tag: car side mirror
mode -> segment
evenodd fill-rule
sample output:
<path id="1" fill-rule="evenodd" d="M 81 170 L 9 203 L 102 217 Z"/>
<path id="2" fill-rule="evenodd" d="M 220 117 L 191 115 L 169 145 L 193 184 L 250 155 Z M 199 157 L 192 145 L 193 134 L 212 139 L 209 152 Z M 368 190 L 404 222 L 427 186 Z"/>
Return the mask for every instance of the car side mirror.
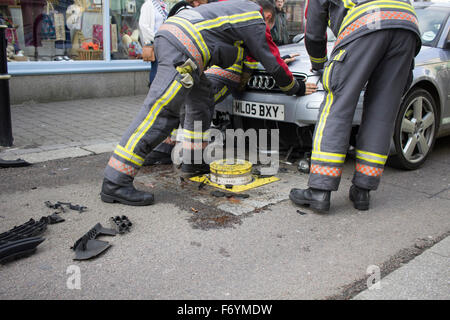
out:
<path id="1" fill-rule="evenodd" d="M 299 43 L 303 40 L 305 35 L 303 33 L 299 33 L 301 34 L 298 34 L 295 36 L 294 37 L 292 40 L 293 43 Z"/>

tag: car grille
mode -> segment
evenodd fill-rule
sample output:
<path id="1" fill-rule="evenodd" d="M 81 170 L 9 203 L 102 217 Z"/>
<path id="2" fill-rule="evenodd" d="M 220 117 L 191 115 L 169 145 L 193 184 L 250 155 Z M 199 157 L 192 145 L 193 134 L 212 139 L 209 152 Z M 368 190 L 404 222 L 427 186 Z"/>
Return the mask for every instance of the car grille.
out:
<path id="1" fill-rule="evenodd" d="M 249 91 L 256 91 L 277 92 L 283 92 L 276 84 L 274 77 L 269 74 L 265 73 L 256 73 L 252 75 L 247 83 L 246 89 Z M 303 81 L 306 79 L 306 75 L 300 74 L 293 74 L 297 81 Z"/>

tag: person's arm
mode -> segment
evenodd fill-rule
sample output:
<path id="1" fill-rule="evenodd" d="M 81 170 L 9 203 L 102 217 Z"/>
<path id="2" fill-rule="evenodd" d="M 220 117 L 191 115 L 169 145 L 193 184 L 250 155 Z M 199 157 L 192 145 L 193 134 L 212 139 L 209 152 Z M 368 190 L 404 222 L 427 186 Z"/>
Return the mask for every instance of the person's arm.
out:
<path id="1" fill-rule="evenodd" d="M 328 11 L 328 0 L 308 0 L 305 16 L 306 20 L 305 37 L 305 45 L 311 61 L 312 69 L 317 70 L 323 69 L 324 64 L 327 60 L 327 37 Z"/>
<path id="2" fill-rule="evenodd" d="M 141 32 L 142 37 L 141 41 L 143 46 L 143 60 L 148 62 L 150 61 L 154 61 L 155 59 L 153 47 L 153 43 L 155 35 L 155 14 L 153 5 L 151 1 L 147 0 L 141 7 L 141 12 L 139 20 L 139 28 Z"/>
<path id="3" fill-rule="evenodd" d="M 261 23 L 253 24 L 245 27 L 242 31 L 243 40 L 249 51 L 250 55 L 262 64 L 268 73 L 270 73 L 274 78 L 277 84 L 284 93 L 288 95 L 305 95 L 305 83 L 296 81 L 284 60 L 281 57 L 278 48 L 273 41 L 269 28 L 266 25 L 262 19 Z"/>

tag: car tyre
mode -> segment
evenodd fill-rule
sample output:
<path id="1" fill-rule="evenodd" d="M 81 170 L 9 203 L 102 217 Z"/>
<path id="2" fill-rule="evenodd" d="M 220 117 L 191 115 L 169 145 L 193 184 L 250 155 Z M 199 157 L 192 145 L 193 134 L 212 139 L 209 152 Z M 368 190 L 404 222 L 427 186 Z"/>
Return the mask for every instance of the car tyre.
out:
<path id="1" fill-rule="evenodd" d="M 396 120 L 393 139 L 396 151 L 395 155 L 389 158 L 389 165 L 396 168 L 408 170 L 414 170 L 423 165 L 433 148 L 438 130 L 438 114 L 436 104 L 434 99 L 425 89 L 417 88 L 409 93 L 403 101 Z"/>

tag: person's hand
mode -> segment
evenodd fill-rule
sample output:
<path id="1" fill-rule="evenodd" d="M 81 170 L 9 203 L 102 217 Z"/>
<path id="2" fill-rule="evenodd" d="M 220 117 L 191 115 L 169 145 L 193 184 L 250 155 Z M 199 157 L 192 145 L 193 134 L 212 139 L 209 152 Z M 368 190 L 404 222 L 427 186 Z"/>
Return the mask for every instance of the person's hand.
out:
<path id="1" fill-rule="evenodd" d="M 305 91 L 305 95 L 308 95 L 313 93 L 316 92 L 318 87 L 317 86 L 315 83 L 306 82 L 305 84 L 306 86 Z"/>
<path id="2" fill-rule="evenodd" d="M 152 46 L 144 46 L 142 55 L 143 61 L 147 62 L 151 62 L 155 61 L 154 47 Z"/>
<path id="3" fill-rule="evenodd" d="M 294 57 L 301 55 L 297 53 L 292 53 L 294 54 L 290 54 L 286 56 L 283 56 L 283 60 L 284 60 L 286 64 L 288 64 L 296 60 L 296 58 Z"/>

